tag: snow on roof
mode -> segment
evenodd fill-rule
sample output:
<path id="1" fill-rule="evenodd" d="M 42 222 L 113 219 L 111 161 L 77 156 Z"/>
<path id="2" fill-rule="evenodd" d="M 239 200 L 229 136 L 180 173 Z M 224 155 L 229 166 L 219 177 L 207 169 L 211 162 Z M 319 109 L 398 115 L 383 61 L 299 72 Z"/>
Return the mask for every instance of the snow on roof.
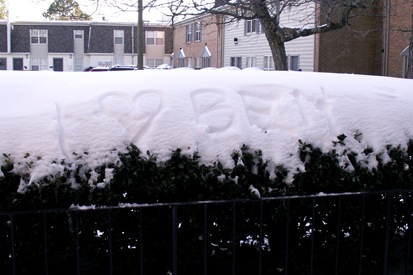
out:
<path id="1" fill-rule="evenodd" d="M 6 71 L 0 72 L 2 80 L 0 118 L 0 164 L 6 160 L 2 154 L 10 155 L 10 159 L 16 163 L 27 161 L 28 155 L 33 162 L 31 169 L 32 179 L 55 173 L 62 168 L 57 165 L 51 165 L 51 161 L 65 159 L 67 163 L 79 161 L 78 155 L 82 155 L 82 160 L 92 167 L 117 160 L 116 151 L 123 151 L 126 145 L 134 143 L 143 151 L 148 150 L 157 155 L 159 161 L 167 160 L 172 150 L 179 148 L 185 153 L 190 154 L 198 151 L 203 163 L 212 163 L 219 160 L 227 167 L 233 166 L 231 153 L 244 144 L 263 151 L 263 157 L 293 170 L 304 169 L 298 155 L 298 140 L 306 141 L 325 150 L 332 149 L 332 142 L 341 134 L 347 135 L 346 146 L 357 153 L 370 146 L 378 153 L 388 144 L 406 146 L 408 140 L 413 138 L 413 99 L 412 80 L 373 76 L 298 72 L 272 72 L 256 70 L 154 70 L 98 73 L 78 72 L 54 72 Z M 357 133 L 363 134 L 361 138 L 354 138 Z"/>

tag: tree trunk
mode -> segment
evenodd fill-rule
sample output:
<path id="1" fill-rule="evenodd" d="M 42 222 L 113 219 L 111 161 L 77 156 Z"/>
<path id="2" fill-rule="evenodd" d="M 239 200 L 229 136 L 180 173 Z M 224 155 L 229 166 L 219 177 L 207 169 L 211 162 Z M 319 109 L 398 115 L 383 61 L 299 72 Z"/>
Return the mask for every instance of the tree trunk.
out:
<path id="1" fill-rule="evenodd" d="M 284 36 L 283 32 L 279 26 L 271 20 L 269 21 L 264 19 L 260 19 L 260 22 L 265 34 L 270 47 L 274 63 L 275 70 L 285 71 L 288 70 L 286 53 L 284 40 Z"/>

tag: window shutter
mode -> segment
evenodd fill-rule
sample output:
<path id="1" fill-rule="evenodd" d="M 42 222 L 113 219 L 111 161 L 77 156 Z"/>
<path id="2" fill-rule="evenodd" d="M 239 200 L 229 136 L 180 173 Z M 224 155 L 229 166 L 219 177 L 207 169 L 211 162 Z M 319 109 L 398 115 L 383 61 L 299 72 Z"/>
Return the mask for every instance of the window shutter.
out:
<path id="1" fill-rule="evenodd" d="M 247 30 L 248 24 L 247 22 L 249 21 L 245 20 L 244 21 L 244 36 L 248 35 L 247 34 Z"/>

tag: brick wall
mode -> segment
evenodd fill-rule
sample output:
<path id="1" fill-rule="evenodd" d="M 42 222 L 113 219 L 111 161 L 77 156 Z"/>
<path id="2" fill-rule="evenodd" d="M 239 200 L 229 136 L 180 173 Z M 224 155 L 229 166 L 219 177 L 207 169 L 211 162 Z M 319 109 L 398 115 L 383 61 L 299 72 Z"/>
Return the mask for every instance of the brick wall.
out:
<path id="1" fill-rule="evenodd" d="M 316 63 L 315 70 L 321 72 L 350 73 L 358 74 L 381 75 L 381 63 L 382 55 L 381 51 L 382 17 L 376 14 L 380 14 L 380 10 L 376 8 L 372 8 L 365 11 L 365 16 L 361 16 L 355 19 L 351 22 L 351 26 L 346 27 L 343 29 L 320 34 L 317 35 L 316 44 Z"/>
<path id="2" fill-rule="evenodd" d="M 200 20 L 193 20 L 179 23 L 175 26 L 173 47 L 174 51 L 174 67 L 178 67 L 178 59 L 180 48 L 184 51 L 186 58 L 192 58 L 192 67 L 195 67 L 196 58 L 199 58 L 206 44 L 211 54 L 211 67 L 221 67 L 222 63 L 222 26 L 216 24 L 217 20 L 221 20 L 215 16 L 210 16 L 202 19 L 202 36 L 201 41 L 188 43 L 186 41 L 186 25 L 193 24 Z"/>
<path id="3" fill-rule="evenodd" d="M 384 28 L 389 30 L 387 43 L 388 47 L 387 71 L 386 75 L 394 77 L 402 77 L 403 59 L 400 54 L 409 44 L 409 40 L 412 34 L 412 30 L 413 0 L 389 0 L 389 5 L 387 10 L 386 8 L 387 18 L 388 22 L 384 21 Z"/>

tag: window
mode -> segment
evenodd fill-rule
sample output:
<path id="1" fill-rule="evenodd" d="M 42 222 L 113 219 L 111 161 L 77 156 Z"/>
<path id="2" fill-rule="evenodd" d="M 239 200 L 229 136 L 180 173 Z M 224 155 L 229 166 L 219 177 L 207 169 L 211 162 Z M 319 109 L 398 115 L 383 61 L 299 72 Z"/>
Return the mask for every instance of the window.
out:
<path id="1" fill-rule="evenodd" d="M 254 67 L 256 66 L 256 62 L 254 61 L 256 61 L 255 57 L 246 57 L 246 67 Z"/>
<path id="2" fill-rule="evenodd" d="M 47 59 L 45 58 L 32 58 L 31 63 L 31 69 L 32 71 L 47 70 L 48 68 L 47 63 Z"/>
<path id="3" fill-rule="evenodd" d="M 77 39 L 83 39 L 84 31 L 82 30 L 74 30 L 74 38 Z"/>
<path id="4" fill-rule="evenodd" d="M 295 71 L 299 71 L 300 70 L 299 57 L 300 56 L 289 56 L 288 59 L 289 63 L 288 61 L 288 66 L 289 70 Z"/>
<path id="5" fill-rule="evenodd" d="M 253 33 L 260 33 L 260 24 L 258 19 L 254 19 L 250 20 L 245 20 L 244 29 L 244 33 L 245 35 L 249 35 Z"/>
<path id="6" fill-rule="evenodd" d="M 230 66 L 234 66 L 239 68 L 242 69 L 242 57 L 231 57 L 230 60 Z"/>
<path id="7" fill-rule="evenodd" d="M 158 31 L 147 31 L 146 34 L 146 44 L 149 45 L 156 45 L 163 46 L 164 44 L 164 32 Z"/>
<path id="8" fill-rule="evenodd" d="M 47 30 L 31 29 L 33 30 L 30 30 L 31 43 L 34 44 L 46 44 L 47 42 Z"/>
<path id="9" fill-rule="evenodd" d="M 146 66 L 153 68 L 155 68 L 160 65 L 163 64 L 163 59 L 146 59 Z"/>
<path id="10" fill-rule="evenodd" d="M 267 71 L 271 71 L 274 70 L 273 60 L 272 56 L 264 56 L 264 64 L 263 69 Z"/>
<path id="11" fill-rule="evenodd" d="M 83 69 L 83 58 L 75 58 L 74 61 L 74 71 L 82 71 Z"/>
<path id="12" fill-rule="evenodd" d="M 202 34 L 201 36 L 202 30 L 202 22 L 198 22 L 196 23 L 195 24 L 195 42 L 198 42 L 202 40 Z"/>
<path id="13" fill-rule="evenodd" d="M 117 45 L 123 45 L 124 43 L 124 31 L 122 30 L 114 30 L 114 44 Z"/>
<path id="14" fill-rule="evenodd" d="M 186 42 L 188 43 L 192 43 L 193 38 L 192 35 L 193 31 L 192 28 L 193 30 L 193 25 L 191 24 L 189 25 L 187 25 L 186 28 Z"/>

